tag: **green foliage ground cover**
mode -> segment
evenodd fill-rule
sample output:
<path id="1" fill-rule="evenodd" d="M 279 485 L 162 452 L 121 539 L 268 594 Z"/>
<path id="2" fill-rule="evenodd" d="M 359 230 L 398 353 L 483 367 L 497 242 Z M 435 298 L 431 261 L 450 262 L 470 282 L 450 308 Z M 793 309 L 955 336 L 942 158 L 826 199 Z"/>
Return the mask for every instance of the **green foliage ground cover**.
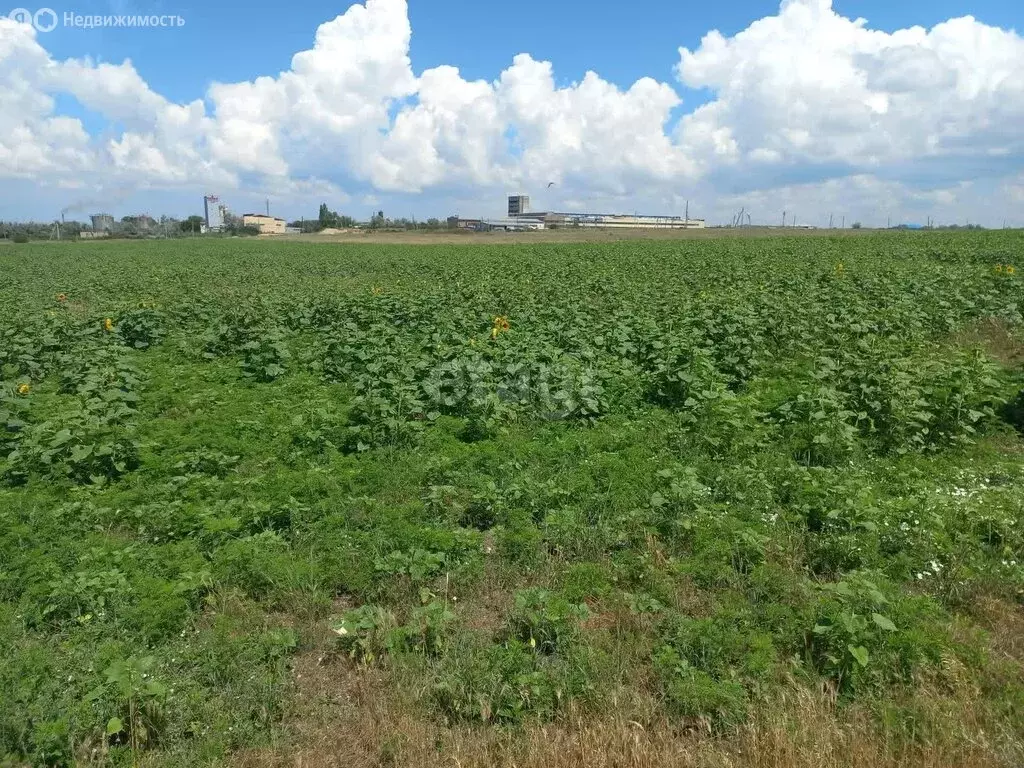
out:
<path id="1" fill-rule="evenodd" d="M 997 328 L 1007 344 L 1021 337 L 1023 281 L 1010 269 L 1024 244 L 1020 233 L 901 234 L 875 236 L 483 246 L 355 246 L 229 241 L 25 245 L 0 251 L 0 701 L 0 765 L 151 761 L 173 764 L 215 762 L 237 748 L 265 742 L 277 727 L 289 688 L 288 661 L 310 643 L 307 627 L 331 624 L 339 663 L 371 664 L 416 681 L 417 703 L 432 717 L 499 727 L 560 716 L 571 703 L 596 709 L 622 689 L 652 696 L 669 716 L 727 732 L 784 684 L 830 685 L 843 701 L 887 701 L 955 667 L 982 686 L 991 708 L 1018 738 L 1024 718 L 1024 675 L 996 670 L 971 609 L 982 596 L 1019 611 L 1024 597 L 1024 477 L 1020 449 L 1022 371 L 968 329 Z M 480 619 L 483 594 L 506 594 L 501 613 Z"/>

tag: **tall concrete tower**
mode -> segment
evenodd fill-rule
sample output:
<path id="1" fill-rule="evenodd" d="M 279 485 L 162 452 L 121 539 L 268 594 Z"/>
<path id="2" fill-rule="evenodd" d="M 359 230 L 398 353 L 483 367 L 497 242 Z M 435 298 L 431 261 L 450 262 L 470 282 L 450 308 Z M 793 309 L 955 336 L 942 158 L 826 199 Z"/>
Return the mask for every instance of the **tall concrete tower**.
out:
<path id="1" fill-rule="evenodd" d="M 219 205 L 219 200 L 218 196 L 208 195 L 204 197 L 204 211 L 207 228 L 211 231 L 219 231 L 223 229 L 224 223 L 223 206 Z"/>
<path id="2" fill-rule="evenodd" d="M 508 217 L 517 217 L 526 213 L 530 210 L 530 196 L 520 195 L 508 197 Z"/>

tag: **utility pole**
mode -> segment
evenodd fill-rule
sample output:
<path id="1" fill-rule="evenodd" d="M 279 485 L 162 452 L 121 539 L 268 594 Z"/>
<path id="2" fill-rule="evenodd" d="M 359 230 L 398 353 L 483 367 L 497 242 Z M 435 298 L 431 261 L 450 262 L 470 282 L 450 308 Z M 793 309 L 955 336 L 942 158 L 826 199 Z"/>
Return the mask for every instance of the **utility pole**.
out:
<path id="1" fill-rule="evenodd" d="M 685 223 L 688 227 L 688 222 L 689 218 L 688 213 L 688 199 L 686 200 L 685 211 Z"/>
<path id="2" fill-rule="evenodd" d="M 784 209 L 782 216 L 782 227 L 784 228 L 786 225 L 786 212 Z"/>

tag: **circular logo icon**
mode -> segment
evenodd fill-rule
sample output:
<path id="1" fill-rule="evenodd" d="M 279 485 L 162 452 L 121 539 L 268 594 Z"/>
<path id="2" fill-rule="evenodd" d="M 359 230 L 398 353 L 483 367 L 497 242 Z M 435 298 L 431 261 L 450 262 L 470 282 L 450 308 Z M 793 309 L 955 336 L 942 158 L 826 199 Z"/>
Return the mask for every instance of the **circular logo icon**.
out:
<path id="1" fill-rule="evenodd" d="M 23 8 L 14 8 L 8 15 L 9 18 L 17 22 L 25 24 L 33 24 L 32 12 L 27 9 Z"/>
<path id="2" fill-rule="evenodd" d="M 53 30 L 57 25 L 58 21 L 56 12 L 49 8 L 44 7 L 37 10 L 33 17 L 33 22 L 36 29 L 40 32 L 48 32 Z"/>

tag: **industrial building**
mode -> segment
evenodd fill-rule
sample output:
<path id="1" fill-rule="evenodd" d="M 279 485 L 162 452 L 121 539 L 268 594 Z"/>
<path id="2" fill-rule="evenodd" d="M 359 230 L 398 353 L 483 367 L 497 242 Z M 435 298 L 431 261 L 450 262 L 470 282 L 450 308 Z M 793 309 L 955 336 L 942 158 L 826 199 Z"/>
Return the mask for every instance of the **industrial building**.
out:
<path id="1" fill-rule="evenodd" d="M 530 198 L 524 195 L 508 196 L 508 219 L 465 219 L 451 216 L 448 220 L 448 228 L 481 231 L 501 230 L 506 231 L 569 228 L 655 229 L 702 229 L 706 226 L 704 220 L 680 216 L 548 212 L 530 212 Z"/>
<path id="2" fill-rule="evenodd" d="M 473 231 L 519 231 L 544 229 L 544 222 L 538 220 L 522 217 L 503 219 L 465 219 L 454 216 L 447 219 L 447 225 L 449 229 L 455 229 Z"/>
<path id="3" fill-rule="evenodd" d="M 251 226 L 257 228 L 261 234 L 285 234 L 286 228 L 286 222 L 284 219 L 262 214 L 243 214 L 242 219 L 242 226 L 247 227 Z"/>
<path id="4" fill-rule="evenodd" d="M 225 218 L 226 206 L 220 204 L 218 196 L 208 195 L 204 197 L 204 215 L 206 226 L 208 231 L 219 231 L 223 230 L 225 223 Z"/>
<path id="5" fill-rule="evenodd" d="M 704 229 L 705 220 L 673 216 L 662 216 L 631 214 L 608 214 L 541 212 L 522 215 L 518 219 L 525 220 L 537 220 L 542 222 L 545 228 L 582 228 L 641 229 Z"/>
<path id="6" fill-rule="evenodd" d="M 94 214 L 90 216 L 93 232 L 111 232 L 114 227 L 114 220 L 113 215 L 102 213 L 100 214 Z"/>

